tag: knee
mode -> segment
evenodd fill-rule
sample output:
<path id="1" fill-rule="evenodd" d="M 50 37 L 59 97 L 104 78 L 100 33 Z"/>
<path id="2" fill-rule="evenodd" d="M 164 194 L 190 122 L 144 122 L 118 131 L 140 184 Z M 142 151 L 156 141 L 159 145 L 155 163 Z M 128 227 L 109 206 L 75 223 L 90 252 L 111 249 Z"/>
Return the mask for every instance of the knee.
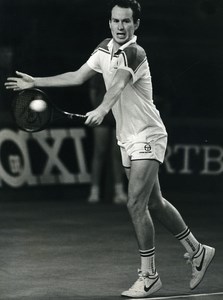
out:
<path id="1" fill-rule="evenodd" d="M 127 208 L 129 212 L 130 215 L 133 219 L 142 218 L 142 217 L 148 209 L 147 204 L 143 204 L 142 201 L 138 201 L 140 200 L 136 198 L 138 197 L 129 197 L 127 204 Z"/>
<path id="2" fill-rule="evenodd" d="M 155 212 L 161 210 L 161 209 L 165 209 L 166 200 L 160 195 L 156 197 L 151 197 L 148 204 L 148 209 Z"/>

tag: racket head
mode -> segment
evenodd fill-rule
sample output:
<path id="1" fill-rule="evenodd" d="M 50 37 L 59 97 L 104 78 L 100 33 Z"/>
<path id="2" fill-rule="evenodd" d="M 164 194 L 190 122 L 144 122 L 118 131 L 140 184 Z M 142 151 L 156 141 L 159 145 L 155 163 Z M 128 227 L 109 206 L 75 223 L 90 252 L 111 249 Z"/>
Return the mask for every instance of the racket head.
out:
<path id="1" fill-rule="evenodd" d="M 32 89 L 27 89 L 23 90 L 17 94 L 14 98 L 12 102 L 12 114 L 16 124 L 22 130 L 29 132 L 36 132 L 45 129 L 51 120 L 52 114 L 53 109 L 48 100 L 47 95 L 43 91 L 39 89 L 34 88 Z M 34 100 L 43 100 L 46 104 L 46 108 L 41 111 L 37 111 L 30 108 L 30 103 Z"/>

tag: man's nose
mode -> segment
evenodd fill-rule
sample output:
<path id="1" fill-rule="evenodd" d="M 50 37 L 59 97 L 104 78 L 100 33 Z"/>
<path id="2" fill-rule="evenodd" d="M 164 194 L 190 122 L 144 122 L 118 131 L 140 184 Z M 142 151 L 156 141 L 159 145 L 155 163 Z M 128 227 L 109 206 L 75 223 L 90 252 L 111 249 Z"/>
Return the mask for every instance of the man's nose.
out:
<path id="1" fill-rule="evenodd" d="M 118 28 L 119 30 L 123 30 L 124 27 L 122 22 L 120 21 L 118 24 Z"/>

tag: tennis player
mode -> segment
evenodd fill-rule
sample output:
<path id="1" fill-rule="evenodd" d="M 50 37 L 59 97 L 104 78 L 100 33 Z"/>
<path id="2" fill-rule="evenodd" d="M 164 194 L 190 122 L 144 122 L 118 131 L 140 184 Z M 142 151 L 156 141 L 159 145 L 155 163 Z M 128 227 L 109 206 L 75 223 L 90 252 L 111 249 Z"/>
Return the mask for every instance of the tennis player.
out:
<path id="1" fill-rule="evenodd" d="M 16 91 L 34 87 L 62 87 L 80 85 L 98 72 L 103 74 L 107 91 L 101 104 L 95 109 L 87 113 L 86 125 L 93 126 L 101 124 L 106 114 L 112 109 L 116 122 L 118 144 L 121 150 L 122 162 L 129 181 L 127 206 L 134 228 L 138 244 L 141 263 L 137 281 L 127 290 L 123 292 L 122 296 L 133 298 L 147 297 L 161 288 L 162 284 L 155 265 L 155 239 L 154 226 L 151 213 L 181 242 L 186 251 L 186 257 L 192 266 L 192 275 L 189 288 L 194 289 L 201 281 L 215 253 L 215 249 L 200 243 L 192 233 L 175 207 L 162 197 L 158 176 L 159 165 L 163 163 L 167 142 L 167 132 L 153 101 L 151 75 L 145 51 L 137 43 L 135 33 L 140 24 L 140 4 L 135 0 L 114 0 L 111 5 L 111 14 L 109 22 L 112 37 L 102 41 L 85 64 L 76 71 L 50 77 L 35 78 L 17 71 L 17 77 L 9 77 L 5 87 Z"/>

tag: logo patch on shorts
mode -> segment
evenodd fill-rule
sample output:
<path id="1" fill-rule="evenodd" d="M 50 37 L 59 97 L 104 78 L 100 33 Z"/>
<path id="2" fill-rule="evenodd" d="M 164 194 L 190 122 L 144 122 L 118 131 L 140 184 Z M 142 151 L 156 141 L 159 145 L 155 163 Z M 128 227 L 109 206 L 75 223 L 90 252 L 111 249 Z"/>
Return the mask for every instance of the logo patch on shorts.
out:
<path id="1" fill-rule="evenodd" d="M 151 152 L 152 148 L 150 144 L 151 143 L 148 143 L 144 146 L 144 150 L 149 153 L 153 152 L 152 151 Z"/>
<path id="2" fill-rule="evenodd" d="M 150 143 L 146 143 L 144 146 L 144 151 L 138 152 L 141 153 L 152 153 L 152 148 Z"/>

